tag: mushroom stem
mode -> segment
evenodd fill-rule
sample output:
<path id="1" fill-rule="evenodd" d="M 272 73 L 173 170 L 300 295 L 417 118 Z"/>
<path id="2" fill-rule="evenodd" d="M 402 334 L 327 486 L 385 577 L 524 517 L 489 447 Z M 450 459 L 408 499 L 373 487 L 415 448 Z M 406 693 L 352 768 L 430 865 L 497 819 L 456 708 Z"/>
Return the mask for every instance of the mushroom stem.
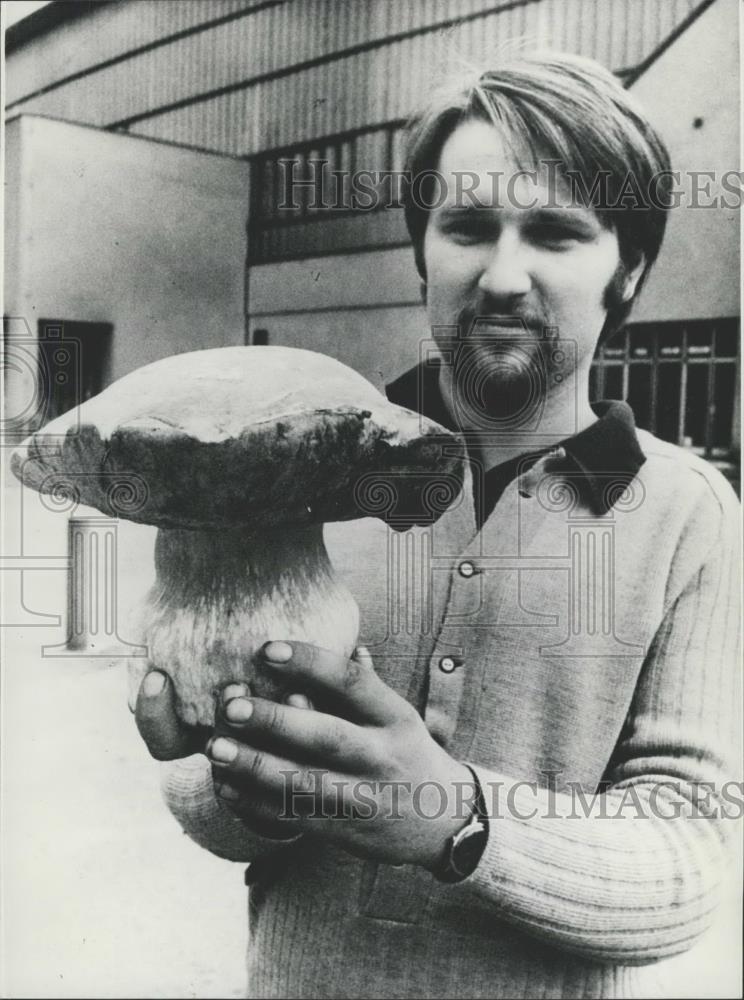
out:
<path id="1" fill-rule="evenodd" d="M 159 529 L 155 549 L 156 582 L 145 600 L 142 616 L 143 638 L 148 648 L 147 662 L 130 660 L 130 697 L 147 669 L 157 668 L 169 674 L 175 685 L 178 715 L 189 725 L 213 726 L 217 691 L 231 681 L 248 681 L 255 695 L 277 699 L 287 692 L 285 685 L 267 670 L 255 653 L 271 639 L 297 640 L 323 647 L 348 658 L 355 647 L 359 625 L 359 608 L 347 588 L 336 579 L 324 544 L 322 524 L 250 532 L 245 526 L 211 530 Z"/>

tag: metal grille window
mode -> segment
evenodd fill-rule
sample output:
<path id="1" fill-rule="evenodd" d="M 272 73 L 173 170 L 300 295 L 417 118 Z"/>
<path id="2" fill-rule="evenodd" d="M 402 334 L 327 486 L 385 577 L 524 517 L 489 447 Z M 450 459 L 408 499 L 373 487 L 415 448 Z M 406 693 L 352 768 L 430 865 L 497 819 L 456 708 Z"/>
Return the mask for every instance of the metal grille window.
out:
<path id="1" fill-rule="evenodd" d="M 403 122 L 398 120 L 263 153 L 253 159 L 254 199 L 251 208 L 249 260 L 250 264 L 366 249 L 407 245 L 408 237 L 402 210 L 387 212 L 386 208 L 400 209 L 400 177 L 395 173 L 402 171 L 402 148 Z"/>
<path id="2" fill-rule="evenodd" d="M 591 380 L 591 398 L 626 399 L 633 409 L 637 424 L 665 440 L 690 447 L 709 458 L 736 459 L 736 400 L 739 375 L 739 324 L 736 318 L 718 320 L 628 325 L 599 350 L 592 367 Z"/>

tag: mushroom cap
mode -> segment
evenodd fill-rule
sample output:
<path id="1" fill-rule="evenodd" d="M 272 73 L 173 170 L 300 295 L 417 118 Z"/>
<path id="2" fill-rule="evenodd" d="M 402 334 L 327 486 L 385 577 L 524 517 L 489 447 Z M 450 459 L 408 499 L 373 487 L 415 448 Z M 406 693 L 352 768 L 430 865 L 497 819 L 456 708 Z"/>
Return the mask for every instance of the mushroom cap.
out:
<path id="1" fill-rule="evenodd" d="M 284 347 L 236 346 L 178 354 L 137 369 L 92 398 L 33 433 L 12 455 L 12 470 L 24 484 L 44 493 L 63 491 L 109 515 L 158 526 L 203 529 L 243 523 L 254 528 L 352 519 L 374 514 L 400 528 L 433 522 L 457 496 L 462 482 L 463 446 L 458 436 L 414 412 L 391 403 L 360 374 L 335 359 L 316 352 Z"/>

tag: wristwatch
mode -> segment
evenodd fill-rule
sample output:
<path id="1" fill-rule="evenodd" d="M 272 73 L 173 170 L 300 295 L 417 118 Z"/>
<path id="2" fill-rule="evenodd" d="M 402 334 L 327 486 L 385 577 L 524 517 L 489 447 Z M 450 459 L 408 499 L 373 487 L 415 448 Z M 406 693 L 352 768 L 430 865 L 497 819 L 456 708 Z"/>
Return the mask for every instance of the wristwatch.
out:
<path id="1" fill-rule="evenodd" d="M 475 871 L 487 844 L 489 833 L 489 822 L 484 795 L 476 772 L 466 764 L 473 777 L 475 788 L 475 795 L 473 812 L 469 821 L 460 831 L 448 839 L 444 859 L 438 868 L 433 871 L 434 876 L 441 882 L 454 883 L 464 880 Z"/>

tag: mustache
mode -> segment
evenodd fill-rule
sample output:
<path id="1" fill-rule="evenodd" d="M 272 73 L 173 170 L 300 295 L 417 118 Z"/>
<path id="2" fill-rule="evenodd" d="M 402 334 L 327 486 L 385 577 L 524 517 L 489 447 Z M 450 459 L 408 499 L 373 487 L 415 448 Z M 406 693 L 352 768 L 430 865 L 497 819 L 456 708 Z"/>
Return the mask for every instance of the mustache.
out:
<path id="1" fill-rule="evenodd" d="M 463 340 L 482 334 L 487 335 L 490 327 L 498 327 L 501 332 L 505 328 L 514 330 L 514 336 L 525 335 L 542 337 L 547 329 L 553 329 L 543 316 L 532 310 L 519 310 L 505 311 L 493 310 L 486 307 L 475 309 L 471 306 L 465 306 L 457 313 L 457 325 L 460 336 Z"/>

